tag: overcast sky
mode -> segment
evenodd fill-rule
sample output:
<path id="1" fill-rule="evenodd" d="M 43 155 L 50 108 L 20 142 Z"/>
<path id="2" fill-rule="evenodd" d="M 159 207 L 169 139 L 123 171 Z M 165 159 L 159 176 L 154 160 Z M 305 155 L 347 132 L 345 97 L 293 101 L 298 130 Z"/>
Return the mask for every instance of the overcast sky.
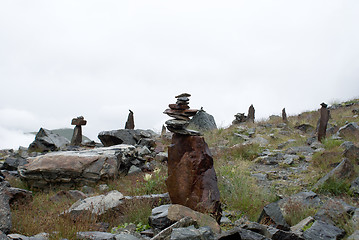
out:
<path id="1" fill-rule="evenodd" d="M 284 106 L 289 114 L 296 114 L 302 111 L 318 109 L 323 101 L 329 103 L 359 97 L 359 0 L 333 0 L 267 1 L 240 0 L 226 1 L 206 1 L 110 0 L 95 1 L 87 0 L 30 1 L 4 0 L 0 3 L 0 148 L 16 148 L 20 145 L 26 146 L 33 140 L 33 136 L 24 136 L 22 132 L 37 131 L 41 127 L 49 129 L 69 127 L 73 117 L 83 115 L 89 122 L 82 130 L 85 135 L 98 141 L 97 135 L 100 131 L 123 128 L 130 108 L 134 113 L 136 128 L 159 130 L 168 116 L 163 114 L 169 103 L 175 103 L 175 95 L 185 92 L 191 93 L 190 108 L 202 108 L 215 117 L 218 126 L 227 127 L 237 112 L 247 112 L 251 103 L 255 106 L 257 118 L 266 118 L 272 114 L 279 114 Z"/>

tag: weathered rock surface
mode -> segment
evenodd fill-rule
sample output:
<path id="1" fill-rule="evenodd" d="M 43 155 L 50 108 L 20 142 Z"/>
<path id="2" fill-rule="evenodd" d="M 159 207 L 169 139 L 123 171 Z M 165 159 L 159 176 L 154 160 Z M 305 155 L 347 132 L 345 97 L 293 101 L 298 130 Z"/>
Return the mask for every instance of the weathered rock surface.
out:
<path id="1" fill-rule="evenodd" d="M 42 128 L 41 127 L 38 133 L 37 133 L 34 141 L 30 144 L 28 149 L 30 152 L 35 151 L 40 152 L 55 151 L 60 149 L 70 144 L 69 140 L 59 135 L 54 133 L 49 130 Z"/>
<path id="2" fill-rule="evenodd" d="M 9 202 L 9 198 L 4 192 L 0 192 L 0 231 L 4 233 L 9 233 L 10 230 L 12 226 L 11 217 L 10 207 Z"/>
<path id="3" fill-rule="evenodd" d="M 217 127 L 214 117 L 202 109 L 196 113 L 196 114 L 189 122 L 189 126 L 199 130 L 202 131 L 210 131 L 218 128 Z"/>
<path id="4" fill-rule="evenodd" d="M 191 227 L 183 228 L 177 228 L 173 229 L 170 240 L 197 240 L 201 239 L 206 240 L 214 240 L 216 239 L 213 233 L 210 228 L 206 227 L 202 227 L 198 229 L 197 229 L 193 226 L 189 226 Z"/>
<path id="5" fill-rule="evenodd" d="M 75 203 L 66 211 L 62 214 L 70 214 L 71 218 L 76 219 L 79 217 L 88 216 L 98 215 L 99 216 L 104 214 L 110 211 L 116 211 L 123 202 L 124 196 L 118 191 L 114 190 L 106 194 L 87 198 L 82 200 L 80 200 Z"/>
<path id="6" fill-rule="evenodd" d="M 130 110 L 129 109 L 129 114 L 125 125 L 125 129 L 133 129 L 135 128 L 134 119 L 134 115 L 132 111 Z"/>
<path id="7" fill-rule="evenodd" d="M 106 147 L 121 144 L 135 145 L 139 143 L 143 138 L 153 138 L 158 136 L 156 133 L 151 130 L 131 129 L 118 129 L 120 130 L 104 131 L 103 131 L 98 134 L 98 138 L 101 140 L 102 144 Z"/>
<path id="8" fill-rule="evenodd" d="M 213 159 L 209 150 L 208 146 L 205 142 L 203 137 L 174 134 L 172 138 L 172 143 L 169 147 L 168 152 L 168 178 L 166 181 L 167 186 L 172 203 L 183 205 L 200 212 L 213 214 L 219 223 L 221 216 L 220 196 L 217 184 L 217 179 L 213 164 Z"/>
<path id="9" fill-rule="evenodd" d="M 88 196 L 82 192 L 77 190 L 69 190 L 67 191 L 64 190 L 57 192 L 54 196 L 49 199 L 54 202 L 59 202 L 65 199 L 77 200 L 84 199 Z"/>
<path id="10" fill-rule="evenodd" d="M 113 179 L 117 177 L 122 162 L 127 162 L 127 154 L 130 154 L 134 147 L 129 145 L 119 145 L 114 147 L 90 149 L 92 150 L 78 151 L 55 152 L 28 159 L 28 164 L 19 167 L 19 171 L 20 177 L 32 187 L 41 188 L 58 184 L 71 186 L 84 184 L 95 183 L 101 180 L 109 179 Z"/>
<path id="11" fill-rule="evenodd" d="M 342 200 L 338 199 L 329 199 L 317 212 L 314 217 L 314 219 L 319 220 L 325 222 L 329 224 L 336 225 L 340 222 L 340 220 L 344 218 L 348 218 L 349 219 L 353 214 L 356 209 L 356 208 L 350 205 L 349 205 Z"/>
<path id="12" fill-rule="evenodd" d="M 341 239 L 343 238 L 345 234 L 344 230 L 330 224 L 320 221 L 315 221 L 311 227 L 303 233 L 303 237 L 307 240 L 318 240 Z"/>
<path id="13" fill-rule="evenodd" d="M 3 169 L 11 171 L 16 171 L 18 167 L 18 166 L 22 166 L 27 163 L 27 160 L 24 158 L 20 157 L 14 158 L 16 157 L 9 157 L 7 158 L 6 158 L 1 169 Z"/>
<path id="14" fill-rule="evenodd" d="M 351 122 L 353 123 L 349 123 L 339 129 L 337 133 L 338 136 L 343 138 L 350 137 L 358 137 L 359 135 L 359 127 L 357 123 L 355 122 Z"/>

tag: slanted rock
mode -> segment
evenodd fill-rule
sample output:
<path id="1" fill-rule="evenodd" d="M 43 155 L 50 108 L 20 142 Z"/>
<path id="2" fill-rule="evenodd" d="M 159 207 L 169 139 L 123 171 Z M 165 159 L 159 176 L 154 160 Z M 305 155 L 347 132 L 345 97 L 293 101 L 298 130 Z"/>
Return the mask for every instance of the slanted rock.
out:
<path id="1" fill-rule="evenodd" d="M 359 148 L 356 146 L 351 142 L 345 142 L 340 146 L 343 146 L 345 148 L 344 152 L 344 156 L 349 159 L 352 160 L 353 160 L 359 163 Z"/>
<path id="2" fill-rule="evenodd" d="M 134 116 L 132 111 L 130 110 L 129 109 L 129 114 L 125 125 L 125 129 L 134 129 L 135 127 L 134 120 Z"/>
<path id="3" fill-rule="evenodd" d="M 340 220 L 344 218 L 348 218 L 349 219 L 353 214 L 356 209 L 356 208 L 350 205 L 349 205 L 342 200 L 338 199 L 329 199 L 317 212 L 314 217 L 314 219 L 319 220 L 325 222 L 329 224 L 336 225 L 340 222 Z"/>
<path id="4" fill-rule="evenodd" d="M 82 126 L 86 125 L 87 121 L 86 120 L 85 121 L 83 116 L 78 116 L 80 117 L 74 118 L 72 120 L 71 125 L 75 125 L 74 132 L 73 130 L 73 135 L 71 141 L 71 145 L 74 146 L 80 146 L 82 141 Z"/>
<path id="5" fill-rule="evenodd" d="M 201 108 L 196 114 L 189 122 L 189 126 L 199 130 L 202 131 L 210 131 L 218 128 L 217 127 L 217 126 L 213 116 L 209 114 Z"/>
<path id="6" fill-rule="evenodd" d="M 189 226 L 191 227 L 183 228 L 177 228 L 173 229 L 170 240 L 194 240 L 203 239 L 210 240 L 214 240 L 216 239 L 213 233 L 209 227 L 202 227 L 198 229 L 197 229 L 193 226 Z"/>
<path id="7" fill-rule="evenodd" d="M 264 207 L 262 212 L 258 220 L 258 223 L 270 226 L 287 231 L 287 230 L 291 230 L 289 226 L 286 222 L 280 208 L 277 201 L 269 204 Z"/>
<path id="8" fill-rule="evenodd" d="M 49 130 L 42 128 L 41 127 L 39 131 L 36 135 L 35 139 L 29 146 L 28 150 L 31 152 L 35 151 L 38 152 L 42 152 L 55 151 L 60 149 L 70 144 L 70 143 L 66 138 L 54 133 Z"/>
<path id="9" fill-rule="evenodd" d="M 128 161 L 128 155 L 131 155 L 135 147 L 128 145 L 119 145 L 106 148 L 97 148 L 89 150 L 80 151 L 55 152 L 28 159 L 29 163 L 19 167 L 19 172 L 21 179 L 25 181 L 29 186 L 37 188 L 45 188 L 51 185 L 56 185 L 69 186 L 91 184 L 99 182 L 100 180 L 113 179 L 117 177 L 122 163 Z"/>
<path id="10" fill-rule="evenodd" d="M 9 198 L 4 192 L 0 192 L 0 231 L 7 234 L 11 230 L 12 224 L 11 219 L 11 215 L 9 202 Z"/>
<path id="11" fill-rule="evenodd" d="M 286 111 L 284 107 L 282 110 L 282 121 L 285 123 L 289 122 L 288 121 Z"/>
<path id="12" fill-rule="evenodd" d="M 357 123 L 355 122 L 351 122 L 353 123 L 349 123 L 342 127 L 338 130 L 337 135 L 342 138 L 359 137 L 359 127 Z"/>
<path id="13" fill-rule="evenodd" d="M 350 178 L 354 173 L 353 165 L 348 158 L 344 158 L 341 163 L 327 174 L 316 183 L 313 187 L 313 189 L 317 189 L 318 188 L 322 185 L 329 180 L 333 178 L 338 180 L 343 179 Z"/>

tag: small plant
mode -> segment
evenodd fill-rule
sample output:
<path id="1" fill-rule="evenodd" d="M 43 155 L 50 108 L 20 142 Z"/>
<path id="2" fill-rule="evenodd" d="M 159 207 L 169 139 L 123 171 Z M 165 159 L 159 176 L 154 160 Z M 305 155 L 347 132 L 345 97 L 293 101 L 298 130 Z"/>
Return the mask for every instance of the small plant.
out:
<path id="1" fill-rule="evenodd" d="M 312 226 L 314 222 L 315 221 L 312 222 L 307 225 L 303 226 L 303 229 L 302 227 L 303 232 L 307 230 L 312 227 Z"/>
<path id="2" fill-rule="evenodd" d="M 134 223 L 127 223 L 121 224 L 116 227 L 112 228 L 111 233 L 115 234 L 116 232 L 117 234 L 118 230 L 122 229 L 126 229 L 128 226 L 133 225 L 137 228 L 135 230 L 136 232 L 140 232 L 144 231 L 151 228 L 150 227 L 148 224 L 144 224 L 141 222 L 140 222 L 136 224 Z"/>
<path id="3" fill-rule="evenodd" d="M 344 180 L 332 178 L 329 178 L 325 183 L 318 187 L 318 188 L 316 191 L 319 193 L 328 193 L 336 196 L 340 195 L 345 194 L 351 195 L 350 187 L 350 183 Z"/>
<path id="4" fill-rule="evenodd" d="M 138 186 L 139 190 L 143 192 L 145 193 L 143 194 L 151 194 L 162 193 L 164 192 L 166 188 L 165 181 L 166 177 L 165 175 L 161 173 L 161 169 L 160 168 L 156 168 L 153 172 L 152 174 L 146 173 L 143 178 L 143 182 L 139 183 Z"/>
<path id="5" fill-rule="evenodd" d="M 317 211 L 317 209 L 316 208 L 303 205 L 301 202 L 294 200 L 293 201 L 290 197 L 286 203 L 284 207 L 284 213 L 285 211 L 284 217 L 286 221 L 290 226 L 294 226 L 302 220 L 309 216 L 314 216 Z"/>

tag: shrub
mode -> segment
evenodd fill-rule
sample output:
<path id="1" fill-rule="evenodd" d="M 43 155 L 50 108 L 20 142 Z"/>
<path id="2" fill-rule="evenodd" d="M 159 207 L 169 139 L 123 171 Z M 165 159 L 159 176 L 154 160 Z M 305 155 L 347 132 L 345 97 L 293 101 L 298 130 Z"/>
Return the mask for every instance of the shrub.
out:
<path id="1" fill-rule="evenodd" d="M 286 203 L 284 207 L 284 217 L 286 221 L 290 226 L 294 226 L 295 225 L 305 218 L 310 216 L 314 216 L 317 211 L 317 209 L 313 207 L 303 205 L 301 202 L 295 200 L 289 199 Z"/>
<path id="2" fill-rule="evenodd" d="M 346 180 L 342 180 L 333 178 L 329 178 L 325 183 L 318 187 L 318 188 L 316 191 L 319 193 L 328 193 L 334 195 L 338 195 L 347 194 L 351 195 L 350 188 L 350 182 L 349 184 Z"/>

